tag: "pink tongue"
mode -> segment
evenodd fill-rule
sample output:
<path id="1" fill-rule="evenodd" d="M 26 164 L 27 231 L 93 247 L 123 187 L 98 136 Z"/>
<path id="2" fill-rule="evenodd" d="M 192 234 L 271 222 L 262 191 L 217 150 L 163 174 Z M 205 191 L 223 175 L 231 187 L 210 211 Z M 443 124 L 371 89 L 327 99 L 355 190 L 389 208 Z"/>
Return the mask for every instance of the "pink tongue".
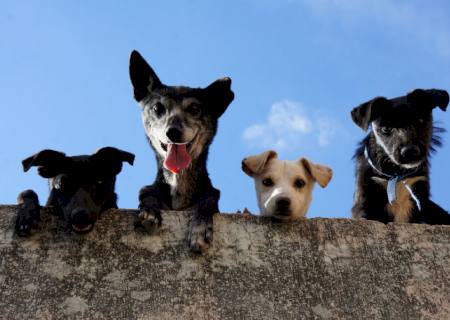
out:
<path id="1" fill-rule="evenodd" d="M 186 148 L 187 144 L 176 145 L 178 144 L 168 144 L 167 149 L 167 153 L 166 157 L 164 161 L 164 165 L 166 168 L 174 173 L 178 173 L 181 170 L 185 169 L 191 162 L 191 158 Z"/>

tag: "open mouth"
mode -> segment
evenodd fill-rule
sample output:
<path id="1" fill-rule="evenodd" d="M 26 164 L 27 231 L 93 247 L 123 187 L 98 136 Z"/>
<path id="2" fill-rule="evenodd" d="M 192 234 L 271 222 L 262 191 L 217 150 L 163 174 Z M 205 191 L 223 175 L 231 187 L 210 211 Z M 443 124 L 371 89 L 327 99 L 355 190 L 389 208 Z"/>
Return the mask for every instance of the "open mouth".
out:
<path id="1" fill-rule="evenodd" d="M 82 224 L 72 224 L 72 229 L 77 233 L 86 233 L 92 230 L 94 225 L 92 224 L 86 224 L 88 225 Z"/>
<path id="2" fill-rule="evenodd" d="M 185 143 L 178 143 L 175 145 L 186 145 L 186 148 L 189 153 L 192 146 L 192 141 L 194 140 L 191 140 L 191 142 Z M 168 148 L 168 144 L 164 143 L 160 141 L 161 148 L 166 152 L 167 152 Z"/>
<path id="3" fill-rule="evenodd" d="M 189 166 L 192 160 L 190 153 L 194 139 L 189 142 L 183 143 L 170 143 L 166 144 L 162 142 L 160 142 L 162 148 L 166 153 L 164 161 L 164 167 L 173 173 L 177 174 L 182 170 Z"/>

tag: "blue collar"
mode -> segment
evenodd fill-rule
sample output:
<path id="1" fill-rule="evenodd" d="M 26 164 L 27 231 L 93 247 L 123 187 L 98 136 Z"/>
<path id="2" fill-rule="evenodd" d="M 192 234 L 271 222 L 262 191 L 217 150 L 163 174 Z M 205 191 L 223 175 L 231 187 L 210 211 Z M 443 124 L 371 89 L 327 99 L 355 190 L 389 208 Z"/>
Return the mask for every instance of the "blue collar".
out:
<path id="1" fill-rule="evenodd" d="M 403 186 L 407 189 L 415 203 L 419 211 L 421 211 L 421 205 L 420 201 L 416 195 L 415 195 L 410 186 L 406 184 L 406 182 L 402 180 L 413 175 L 417 173 L 418 169 L 414 170 L 413 172 L 402 175 L 395 176 L 387 174 L 383 172 L 375 166 L 369 156 L 367 146 L 364 150 L 364 155 L 367 161 L 373 170 L 380 175 L 388 179 L 387 190 L 386 188 L 389 203 L 392 204 L 396 199 L 396 186 L 398 182 L 402 182 Z"/>

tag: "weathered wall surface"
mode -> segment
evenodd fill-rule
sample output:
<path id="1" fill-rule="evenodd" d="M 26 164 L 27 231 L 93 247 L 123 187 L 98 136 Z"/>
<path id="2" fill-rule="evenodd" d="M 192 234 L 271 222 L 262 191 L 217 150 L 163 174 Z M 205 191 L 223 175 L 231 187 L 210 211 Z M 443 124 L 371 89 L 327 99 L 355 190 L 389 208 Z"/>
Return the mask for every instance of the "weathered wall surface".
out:
<path id="1" fill-rule="evenodd" d="M 60 223 L 45 215 L 38 231 L 31 238 L 17 238 L 12 229 L 15 206 L 1 206 L 0 211 L 0 319 L 58 319 L 62 318 L 111 319 L 450 319 L 450 227 L 399 224 L 384 225 L 376 222 L 326 219 L 311 219 L 289 224 L 277 224 L 262 218 L 237 215 L 217 215 L 214 220 L 215 238 L 208 254 L 202 256 L 190 254 L 184 241 L 189 215 L 185 213 L 164 213 L 164 225 L 159 235 L 151 236 L 134 231 L 132 211 L 118 210 L 104 214 L 92 233 L 84 236 L 69 234 L 63 231 Z"/>

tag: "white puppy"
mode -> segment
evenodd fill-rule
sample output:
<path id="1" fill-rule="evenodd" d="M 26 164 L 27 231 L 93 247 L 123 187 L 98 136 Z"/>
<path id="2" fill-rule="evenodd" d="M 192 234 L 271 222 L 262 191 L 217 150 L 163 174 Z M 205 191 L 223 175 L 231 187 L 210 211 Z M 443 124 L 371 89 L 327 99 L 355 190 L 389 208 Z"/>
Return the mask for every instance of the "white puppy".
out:
<path id="1" fill-rule="evenodd" d="M 304 157 L 296 161 L 277 160 L 277 152 L 270 150 L 258 155 L 248 157 L 242 160 L 242 169 L 245 173 L 254 178 L 260 212 L 264 216 L 271 216 L 279 219 L 286 220 L 294 218 L 301 218 L 305 216 L 312 199 L 312 191 L 316 181 L 323 188 L 327 186 L 332 177 L 332 170 L 325 166 L 313 163 Z"/>

